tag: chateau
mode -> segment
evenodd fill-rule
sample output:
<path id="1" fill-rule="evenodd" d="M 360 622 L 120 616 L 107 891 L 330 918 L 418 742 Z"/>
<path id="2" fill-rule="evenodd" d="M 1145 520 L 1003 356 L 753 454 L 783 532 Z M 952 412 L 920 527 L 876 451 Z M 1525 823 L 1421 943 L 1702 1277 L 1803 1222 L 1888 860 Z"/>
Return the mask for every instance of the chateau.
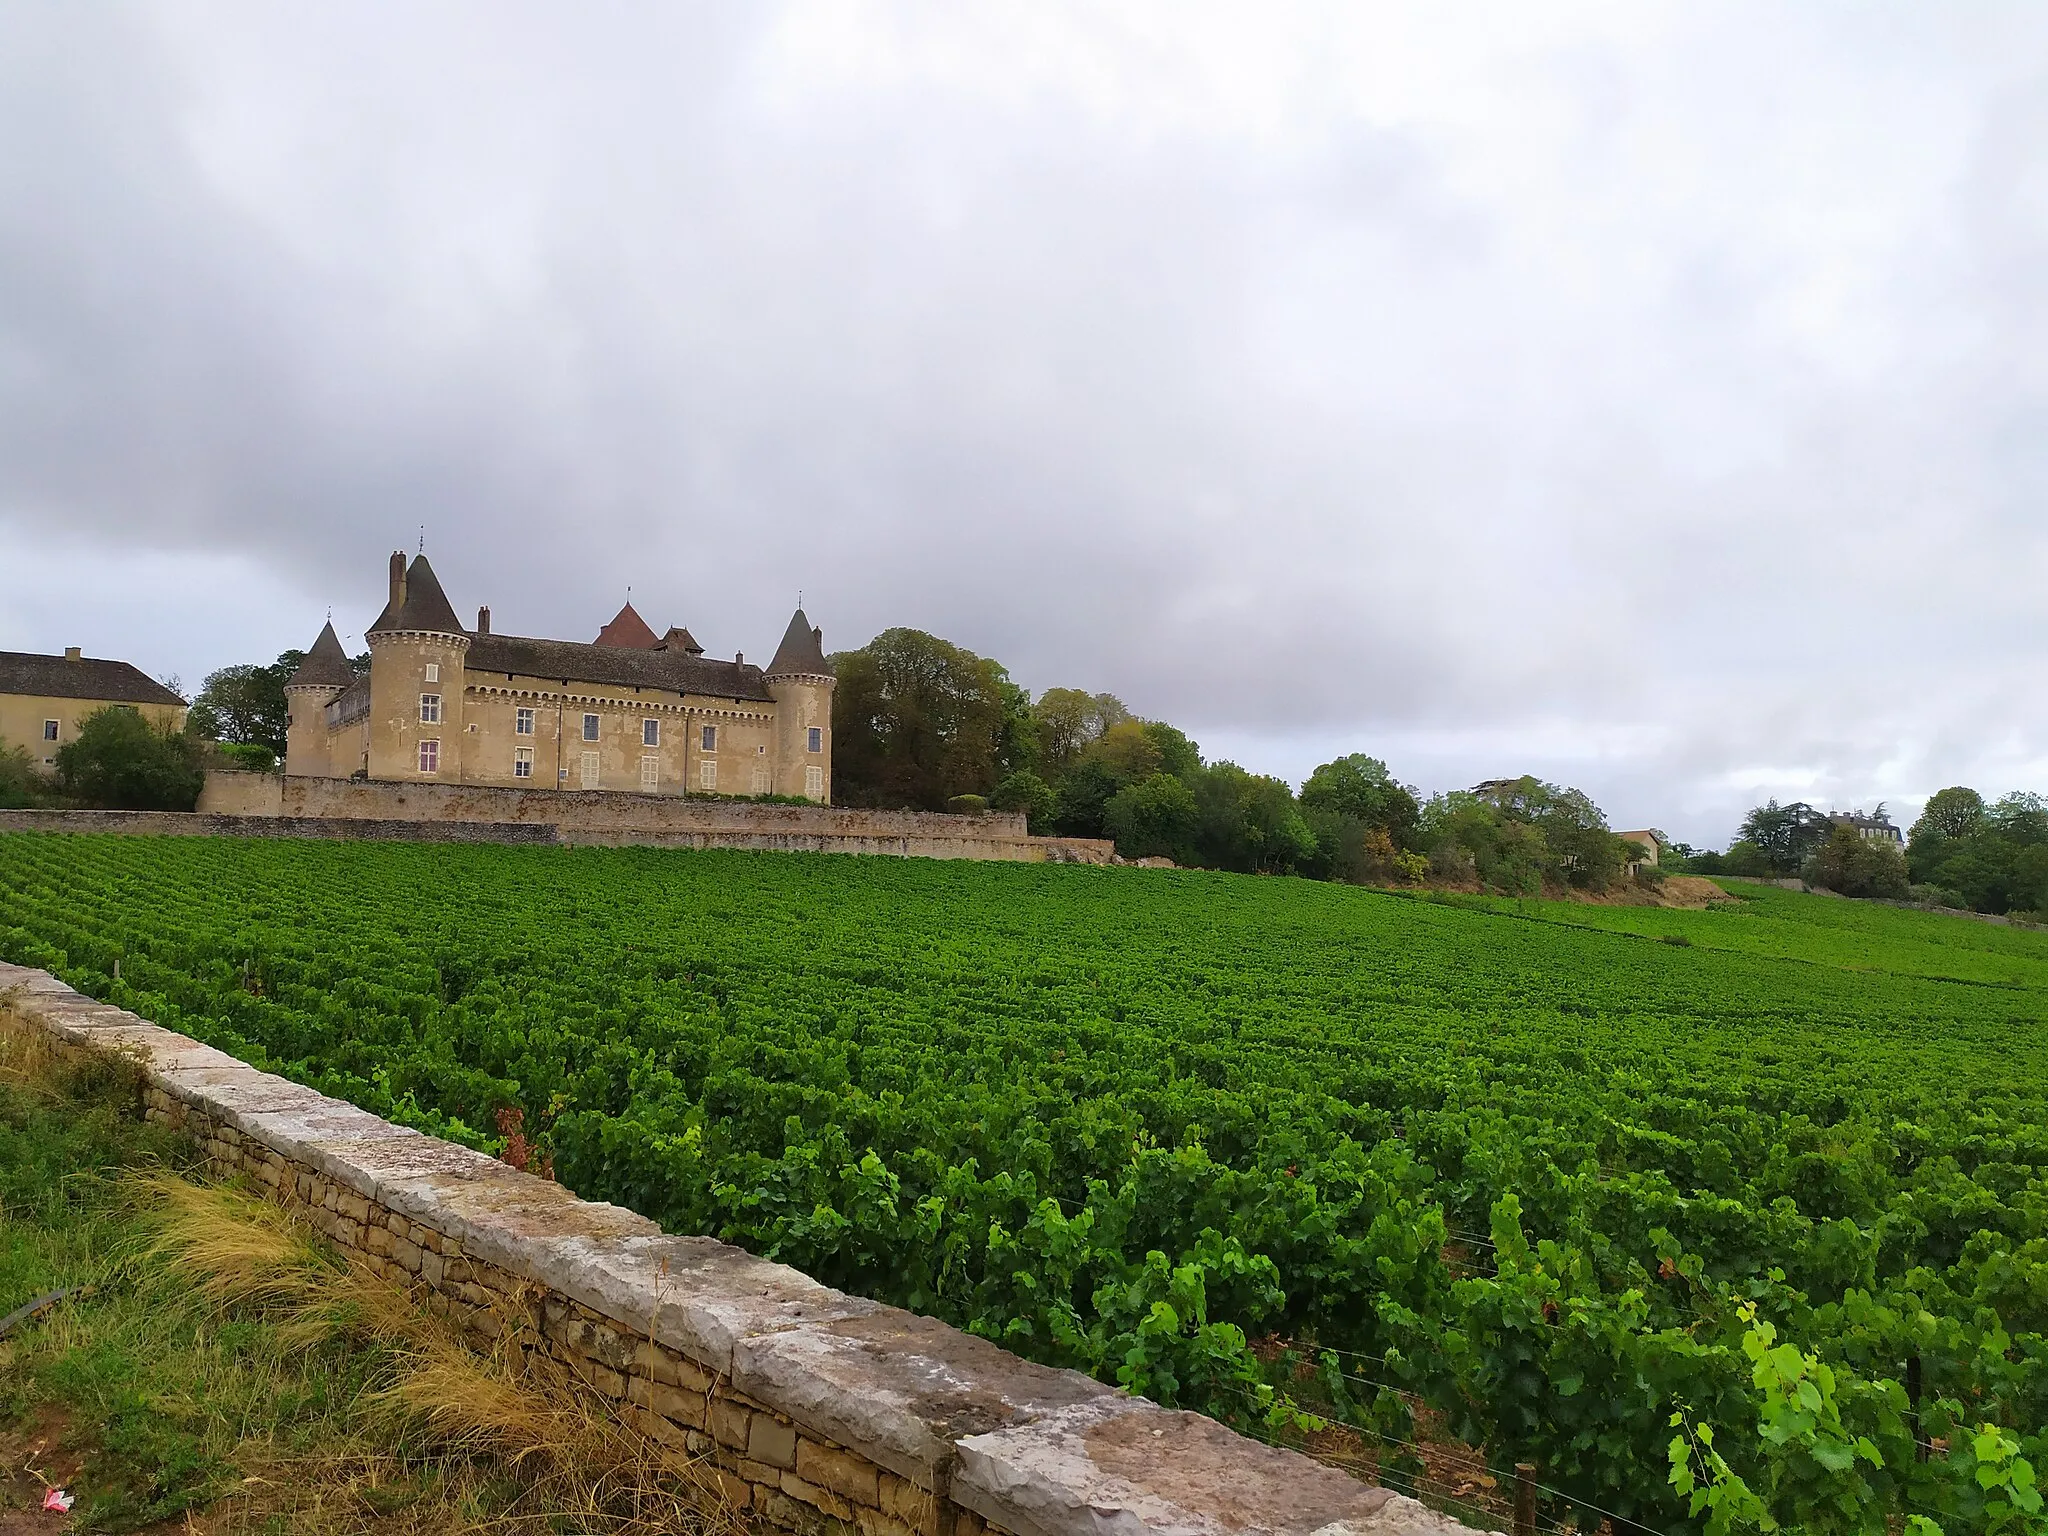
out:
<path id="1" fill-rule="evenodd" d="M 358 676 L 329 622 L 285 688 L 290 705 L 285 772 L 295 776 L 544 789 L 609 790 L 651 795 L 785 795 L 830 804 L 832 672 L 818 631 L 798 609 L 768 667 L 708 659 L 686 628 L 657 635 L 628 603 L 590 644 L 494 634 L 484 607 L 473 629 L 463 628 L 426 558 L 392 554 L 387 605 L 365 633 L 371 657 L 367 675 Z"/>

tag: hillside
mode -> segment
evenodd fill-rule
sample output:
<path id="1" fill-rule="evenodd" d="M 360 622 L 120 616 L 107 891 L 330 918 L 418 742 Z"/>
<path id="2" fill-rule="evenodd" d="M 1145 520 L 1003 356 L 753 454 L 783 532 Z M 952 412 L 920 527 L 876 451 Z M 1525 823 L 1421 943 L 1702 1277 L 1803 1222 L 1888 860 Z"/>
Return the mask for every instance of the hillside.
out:
<path id="1" fill-rule="evenodd" d="M 367 1107 L 485 1146 L 512 1109 L 573 1189 L 782 1258 L 832 1283 L 914 1307 L 1262 1433 L 1299 1438 L 1347 1423 L 1382 1477 L 1426 1477 L 1415 1443 L 1449 1437 L 1480 1448 L 1496 1468 L 1532 1459 L 1557 1497 L 1675 1530 L 1688 1518 L 1664 1480 L 1672 1411 L 1715 1425 L 1736 1469 L 1777 1488 L 1751 1396 L 1745 1307 L 1838 1370 L 1843 1408 L 1880 1460 L 1866 1498 L 1945 1499 L 1914 1450 L 1963 1414 L 2012 1426 L 2039 1460 L 2048 1389 L 2048 934 L 1758 888 L 1702 911 L 1386 894 L 1327 884 L 1197 873 L 663 852 L 41 837 L 0 836 L 0 953 Z M 1923 1417 L 1903 1417 L 1910 1374 Z"/>

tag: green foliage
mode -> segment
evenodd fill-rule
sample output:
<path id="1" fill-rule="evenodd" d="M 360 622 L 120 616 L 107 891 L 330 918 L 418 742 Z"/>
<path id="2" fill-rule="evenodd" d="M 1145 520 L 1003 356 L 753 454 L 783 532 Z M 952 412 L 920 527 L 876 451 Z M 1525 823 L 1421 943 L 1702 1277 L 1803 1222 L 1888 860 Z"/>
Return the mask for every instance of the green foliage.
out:
<path id="1" fill-rule="evenodd" d="M 2048 934 L 1762 887 L 1708 912 L 1388 893 L 1193 872 L 1148 882 L 1111 869 L 710 853 L 36 836 L 0 834 L 0 953 L 376 1112 L 480 1146 L 510 1106 L 569 1187 L 791 1263 L 828 1282 L 946 1319 L 1047 1363 L 1082 1369 L 1265 1434 L 1294 1435 L 1320 1417 L 1395 1436 L 1422 1409 L 1504 1468 L 1534 1460 L 1548 1489 L 1655 1529 L 1887 1530 L 1931 1518 L 1949 1534 L 2026 1530 L 2048 1397 Z M 436 890 L 429 914 L 392 894 Z"/>
<path id="2" fill-rule="evenodd" d="M 1077 689 L 1055 688 L 1046 690 L 1032 707 L 1040 770 L 1056 781 L 1066 773 L 1088 745 L 1101 737 L 1110 727 L 1133 719 L 1130 711 L 1115 696 L 1104 693 L 1092 694 Z"/>
<path id="3" fill-rule="evenodd" d="M 86 805 L 98 808 L 191 811 L 205 782 L 199 740 L 166 724 L 153 724 L 132 708 L 110 706 L 85 717 L 75 738 L 57 750 L 57 780 L 65 793 Z"/>
<path id="4" fill-rule="evenodd" d="M 22 748 L 0 744 L 0 809 L 12 809 L 39 806 L 49 800 L 54 790 L 52 782 L 29 752 Z"/>
<path id="5" fill-rule="evenodd" d="M 1004 760 L 1022 749 L 1019 696 L 1001 665 L 918 630 L 890 629 L 859 650 L 833 657 L 838 682 L 833 698 L 834 800 L 851 805 L 940 809 L 956 794 L 987 794 L 1011 765 Z"/>
<path id="6" fill-rule="evenodd" d="M 1829 835 L 1831 825 L 1825 816 L 1803 801 L 1781 806 L 1773 799 L 1751 811 L 1741 825 L 1741 843 L 1753 851 L 1761 866 L 1753 873 L 1781 877 L 1794 876 L 1809 857 Z M 1729 873 L 1752 873 L 1751 868 L 1736 869 L 1731 862 Z M 1729 859 L 1734 860 L 1735 850 L 1731 847 Z"/>
<path id="7" fill-rule="evenodd" d="M 1103 813 L 1104 825 L 1124 857 L 1167 856 L 1182 864 L 1194 862 L 1193 846 L 1201 815 L 1194 794 L 1182 779 L 1160 771 L 1141 781 L 1127 786 L 1106 802 Z"/>
<path id="8" fill-rule="evenodd" d="M 230 767 L 241 771 L 270 772 L 276 769 L 280 758 L 267 746 L 256 743 L 224 743 L 219 744 L 220 753 Z"/>
<path id="9" fill-rule="evenodd" d="M 1399 783 L 1381 760 L 1363 754 L 1353 754 L 1316 767 L 1303 786 L 1299 801 L 1304 812 L 1323 812 L 1350 819 L 1366 829 L 1381 829 L 1398 847 L 1414 847 L 1420 824 L 1421 808 L 1414 789 Z"/>
<path id="10" fill-rule="evenodd" d="M 1050 830 L 1059 813 L 1059 799 L 1053 788 L 1035 773 L 1026 768 L 1008 774 L 995 788 L 988 800 L 994 809 L 1026 812 L 1028 829 L 1034 834 L 1042 834 Z"/>
<path id="11" fill-rule="evenodd" d="M 1963 838 L 1979 830 L 1986 819 L 1986 806 L 1982 796 L 1973 788 L 1953 786 L 1939 791 L 1929 799 L 1908 835 L 1909 841 L 1916 843 L 1929 836 L 1951 839 Z"/>
<path id="12" fill-rule="evenodd" d="M 1297 808 L 1291 788 L 1283 780 L 1251 773 L 1233 763 L 1221 762 L 1207 768 L 1192 789 L 1197 808 L 1196 845 L 1200 862 L 1214 868 L 1249 873 L 1287 873 L 1316 856 L 1316 836 Z"/>
<path id="13" fill-rule="evenodd" d="M 1963 903 L 1980 912 L 2003 913 L 2048 909 L 2048 804 L 2034 794 L 2011 793 L 1988 807 L 1973 790 L 1953 788 L 1940 791 L 1914 826 L 1906 861 L 1913 882 L 1937 886 L 1961 896 Z"/>
<path id="14" fill-rule="evenodd" d="M 1608 830 L 1601 812 L 1583 792 L 1524 777 L 1482 792 L 1454 792 L 1433 797 L 1423 811 L 1417 840 L 1430 851 L 1432 871 L 1452 880 L 1468 869 L 1488 891 L 1534 897 L 1547 887 L 1572 886 L 1601 892 L 1621 877 L 1635 849 Z"/>
<path id="15" fill-rule="evenodd" d="M 1851 897 L 1896 899 L 1906 897 L 1909 881 L 1905 856 L 1891 843 L 1862 837 L 1854 827 L 1843 823 L 1834 827 L 1828 838 L 1806 862 L 1802 874 L 1807 883 Z"/>
<path id="16" fill-rule="evenodd" d="M 237 664 L 208 673 L 187 717 L 193 734 L 227 743 L 265 747 L 278 759 L 285 753 L 289 703 L 284 687 L 305 657 L 302 651 L 288 649 L 269 665 Z"/>

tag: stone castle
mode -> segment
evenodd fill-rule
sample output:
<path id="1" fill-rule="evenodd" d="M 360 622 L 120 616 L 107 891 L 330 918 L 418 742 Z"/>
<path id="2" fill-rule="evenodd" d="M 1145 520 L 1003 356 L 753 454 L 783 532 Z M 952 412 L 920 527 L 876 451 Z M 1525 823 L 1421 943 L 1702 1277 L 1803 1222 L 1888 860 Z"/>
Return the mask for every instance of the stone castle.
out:
<path id="1" fill-rule="evenodd" d="M 798 609 L 767 668 L 707 658 L 685 628 L 657 636 L 628 603 L 590 644 L 493 634 L 488 607 L 479 610 L 474 629 L 463 628 L 426 558 L 392 554 L 387 605 L 367 630 L 370 670 L 358 676 L 329 621 L 288 684 L 287 774 L 322 778 L 656 794 L 785 795 L 830 804 L 832 671 L 819 632 Z"/>

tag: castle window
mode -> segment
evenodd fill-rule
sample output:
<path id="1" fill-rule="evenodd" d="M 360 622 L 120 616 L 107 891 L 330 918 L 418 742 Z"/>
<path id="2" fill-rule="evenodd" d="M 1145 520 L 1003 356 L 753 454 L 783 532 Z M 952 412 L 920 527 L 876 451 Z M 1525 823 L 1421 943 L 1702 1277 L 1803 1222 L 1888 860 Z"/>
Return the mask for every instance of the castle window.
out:
<path id="1" fill-rule="evenodd" d="M 824 790 L 824 776 L 822 768 L 815 766 L 808 766 L 805 770 L 805 794 L 810 799 L 822 799 Z"/>
<path id="2" fill-rule="evenodd" d="M 534 755 L 532 748 L 515 748 L 514 773 L 515 778 L 530 779 L 533 773 Z"/>
<path id="3" fill-rule="evenodd" d="M 587 713 L 583 715 L 582 736 L 583 741 L 594 742 L 599 740 L 600 726 L 600 716 L 594 713 Z"/>
<path id="4" fill-rule="evenodd" d="M 658 788 L 660 761 L 657 756 L 645 755 L 640 760 L 640 783 L 642 789 L 651 791 Z"/>
<path id="5" fill-rule="evenodd" d="M 587 751 L 580 754 L 580 784 L 583 789 L 597 789 L 600 784 L 600 753 Z"/>
<path id="6" fill-rule="evenodd" d="M 529 707 L 516 708 L 515 727 L 516 734 L 530 736 L 535 735 L 535 710 Z"/>
<path id="7" fill-rule="evenodd" d="M 717 787 L 717 762 L 703 759 L 700 763 L 700 788 L 705 791 L 715 791 Z"/>
<path id="8" fill-rule="evenodd" d="M 425 681 L 429 683 L 439 683 L 439 663 L 428 663 L 425 667 Z"/>
<path id="9" fill-rule="evenodd" d="M 441 723 L 441 695 L 437 694 L 423 693 L 420 697 L 420 722 L 425 723 Z"/>
<path id="10" fill-rule="evenodd" d="M 435 739 L 429 739 L 418 742 L 418 771 L 422 773 L 438 773 L 439 740 Z"/>
<path id="11" fill-rule="evenodd" d="M 43 741 L 58 741 L 60 724 L 57 719 L 48 719 L 43 722 Z"/>
<path id="12" fill-rule="evenodd" d="M 717 726 L 713 725 L 704 725 L 701 729 L 701 749 L 706 752 L 716 751 Z"/>
<path id="13" fill-rule="evenodd" d="M 823 746 L 823 732 L 821 727 L 810 727 L 807 733 L 807 748 L 809 752 L 816 753 L 822 752 Z"/>
<path id="14" fill-rule="evenodd" d="M 643 737 L 643 746 L 652 747 L 660 746 L 660 722 L 658 718 L 644 718 L 642 723 Z"/>

